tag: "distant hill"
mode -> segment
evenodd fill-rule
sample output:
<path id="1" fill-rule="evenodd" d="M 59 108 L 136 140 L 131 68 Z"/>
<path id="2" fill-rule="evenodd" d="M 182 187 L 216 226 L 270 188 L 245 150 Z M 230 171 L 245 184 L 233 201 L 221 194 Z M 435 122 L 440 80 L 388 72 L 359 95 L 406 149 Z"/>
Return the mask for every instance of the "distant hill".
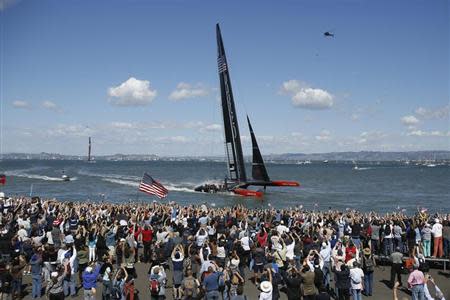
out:
<path id="1" fill-rule="evenodd" d="M 307 160 L 316 161 L 321 161 L 325 160 L 334 161 L 353 161 L 351 160 L 360 161 L 400 161 L 411 160 L 415 161 L 428 160 L 450 160 L 450 151 L 421 151 L 399 152 L 362 151 L 361 151 L 359 152 L 342 152 L 320 153 L 305 154 L 303 153 L 289 153 L 278 155 L 273 155 L 265 156 L 265 159 L 295 161 Z"/>
<path id="2" fill-rule="evenodd" d="M 345 152 L 313 153 L 309 154 L 301 153 L 271 154 L 263 156 L 266 161 L 296 162 L 305 160 L 316 161 L 323 161 L 325 160 L 332 161 L 404 161 L 408 160 L 413 161 L 422 161 L 429 160 L 450 161 L 450 151 L 421 151 L 399 152 L 361 151 L 359 152 Z M 144 155 L 142 154 L 114 154 L 112 155 L 95 156 L 95 160 L 102 161 L 146 161 L 161 160 L 184 161 L 190 160 L 197 161 L 211 160 L 216 161 L 224 161 L 224 156 L 160 156 L 153 154 Z M 47 153 L 43 152 L 38 154 L 22 153 L 8 153 L 3 155 L 3 160 L 87 160 L 87 156 L 66 155 L 51 153 Z M 246 161 L 251 161 L 251 157 L 245 156 Z"/>

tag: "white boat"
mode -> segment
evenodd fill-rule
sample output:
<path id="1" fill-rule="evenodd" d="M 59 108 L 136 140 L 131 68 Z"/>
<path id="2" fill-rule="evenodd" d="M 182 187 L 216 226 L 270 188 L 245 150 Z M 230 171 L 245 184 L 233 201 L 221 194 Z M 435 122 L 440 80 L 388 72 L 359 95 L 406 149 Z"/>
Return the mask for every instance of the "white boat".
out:
<path id="1" fill-rule="evenodd" d="M 70 175 L 69 177 L 66 173 L 65 175 L 65 171 L 63 169 L 61 179 L 63 181 L 70 181 Z"/>
<path id="2" fill-rule="evenodd" d="M 355 170 L 359 170 L 359 168 L 356 162 L 357 161 L 353 161 L 354 166 L 353 167 L 352 169 Z"/>
<path id="3" fill-rule="evenodd" d="M 324 160 L 323 163 L 328 163 L 329 161 L 328 160 Z"/>

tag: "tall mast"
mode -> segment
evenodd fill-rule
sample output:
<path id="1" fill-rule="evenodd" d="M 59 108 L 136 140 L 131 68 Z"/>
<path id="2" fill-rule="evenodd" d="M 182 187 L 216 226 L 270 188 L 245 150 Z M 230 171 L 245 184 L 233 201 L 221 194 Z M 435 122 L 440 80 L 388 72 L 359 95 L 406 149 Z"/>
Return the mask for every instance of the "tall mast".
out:
<path id="1" fill-rule="evenodd" d="M 89 137 L 89 141 L 88 152 L 88 161 L 91 161 L 91 137 Z"/>
<path id="2" fill-rule="evenodd" d="M 218 53 L 218 70 L 220 82 L 221 96 L 221 102 L 223 115 L 225 138 L 225 146 L 228 163 L 229 180 L 241 183 L 242 182 L 246 182 L 246 178 L 244 161 L 236 112 L 227 62 L 219 24 L 216 24 L 216 29 Z"/>

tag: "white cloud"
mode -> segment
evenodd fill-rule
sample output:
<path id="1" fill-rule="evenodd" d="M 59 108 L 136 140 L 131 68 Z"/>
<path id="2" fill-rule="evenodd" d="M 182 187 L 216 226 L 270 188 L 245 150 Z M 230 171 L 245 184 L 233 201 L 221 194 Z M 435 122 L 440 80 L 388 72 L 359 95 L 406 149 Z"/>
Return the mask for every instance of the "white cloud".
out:
<path id="1" fill-rule="evenodd" d="M 450 131 L 446 132 L 440 131 L 429 131 L 415 130 L 408 133 L 407 134 L 408 136 L 427 137 L 433 136 L 436 137 L 444 137 L 449 136 L 450 138 Z"/>
<path id="2" fill-rule="evenodd" d="M 332 107 L 334 103 L 334 96 L 327 91 L 322 89 L 316 88 L 312 88 L 299 81 L 295 80 L 290 80 L 283 83 L 281 89 L 281 93 L 291 95 L 292 104 L 297 107 L 314 110 L 328 109 Z"/>
<path id="3" fill-rule="evenodd" d="M 144 106 L 150 104 L 154 99 L 157 95 L 157 91 L 151 89 L 149 81 L 145 80 L 141 80 L 131 77 L 129 79 L 122 83 L 118 86 L 114 87 L 110 87 L 108 90 L 108 95 L 112 98 L 108 101 L 111 103 L 118 106 Z"/>
<path id="4" fill-rule="evenodd" d="M 136 124 L 125 122 L 111 122 L 110 125 L 112 128 L 119 129 L 134 129 L 136 128 Z"/>
<path id="5" fill-rule="evenodd" d="M 420 107 L 415 110 L 415 114 L 421 119 L 442 119 L 447 118 L 449 117 L 450 105 L 449 105 L 434 109 L 429 109 L 422 107 Z"/>
<path id="6" fill-rule="evenodd" d="M 46 132 L 47 136 L 54 137 L 65 137 L 69 136 L 82 137 L 86 137 L 91 135 L 93 131 L 93 130 L 88 127 L 80 125 L 72 125 L 60 124 L 56 126 L 56 127 L 48 129 Z"/>
<path id="7" fill-rule="evenodd" d="M 412 115 L 407 115 L 409 116 L 403 116 L 401 119 L 401 121 L 404 125 L 409 126 L 414 126 L 418 124 L 419 122 L 419 121 L 416 117 Z"/>
<path id="8" fill-rule="evenodd" d="M 189 139 L 187 137 L 183 136 L 170 136 L 166 137 L 162 137 L 156 138 L 156 141 L 164 143 L 185 143 L 189 142 Z"/>
<path id="9" fill-rule="evenodd" d="M 205 87 L 199 84 L 200 85 L 195 86 L 195 87 L 187 83 L 181 82 L 177 85 L 177 86 L 175 90 L 169 95 L 169 99 L 171 100 L 178 101 L 190 98 L 204 97 L 208 95 L 209 94 L 209 90 Z"/>
<path id="10" fill-rule="evenodd" d="M 17 100 L 12 102 L 12 106 L 15 108 L 24 109 L 30 109 L 31 107 L 31 106 L 27 101 Z"/>
<path id="11" fill-rule="evenodd" d="M 315 139 L 319 141 L 327 141 L 331 139 L 330 134 L 331 133 L 327 130 L 322 130 L 320 134 L 315 136 Z"/>
<path id="12" fill-rule="evenodd" d="M 350 117 L 352 121 L 358 121 L 360 119 L 360 115 L 355 113 L 351 114 L 351 117 Z"/>
<path id="13" fill-rule="evenodd" d="M 57 112 L 62 112 L 61 108 L 58 105 L 51 101 L 47 100 L 41 103 L 41 105 L 43 108 Z"/>
<path id="14" fill-rule="evenodd" d="M 222 130 L 222 126 L 218 124 L 209 124 L 204 127 L 204 130 L 209 131 L 220 131 Z"/>

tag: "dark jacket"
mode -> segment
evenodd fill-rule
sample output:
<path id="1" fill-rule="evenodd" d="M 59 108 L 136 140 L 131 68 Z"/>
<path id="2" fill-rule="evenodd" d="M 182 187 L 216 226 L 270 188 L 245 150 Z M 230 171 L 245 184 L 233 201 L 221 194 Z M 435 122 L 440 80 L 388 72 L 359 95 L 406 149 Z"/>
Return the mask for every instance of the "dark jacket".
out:
<path id="1" fill-rule="evenodd" d="M 350 272 L 348 268 L 346 266 L 344 270 L 338 271 L 335 268 L 334 271 L 337 276 L 336 285 L 336 287 L 339 289 L 348 289 L 351 287 L 350 276 Z"/>

